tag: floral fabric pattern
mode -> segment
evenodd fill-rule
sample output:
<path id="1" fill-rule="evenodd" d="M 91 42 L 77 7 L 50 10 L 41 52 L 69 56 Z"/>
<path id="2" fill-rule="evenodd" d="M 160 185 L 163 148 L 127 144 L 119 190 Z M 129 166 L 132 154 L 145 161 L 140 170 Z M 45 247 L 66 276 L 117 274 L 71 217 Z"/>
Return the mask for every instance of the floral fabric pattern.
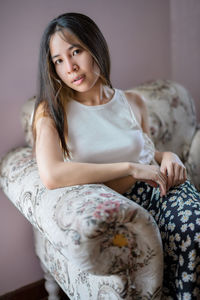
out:
<path id="1" fill-rule="evenodd" d="M 32 157 L 32 149 L 27 147 L 13 150 L 5 156 L 1 163 L 1 186 L 8 197 L 41 234 L 36 236 L 42 239 L 43 243 L 37 239 L 37 253 L 43 263 L 67 293 L 73 299 L 85 299 L 105 299 L 111 292 L 118 299 L 139 299 L 138 297 L 149 299 L 160 299 L 162 285 L 163 261 L 162 245 L 159 230 L 152 216 L 140 206 L 102 184 L 93 184 L 68 187 L 55 190 L 47 190 L 40 181 L 35 160 Z M 85 282 L 80 291 L 78 282 L 84 275 Z M 72 275 L 66 272 L 66 268 L 71 268 L 77 272 Z M 96 281 L 96 291 L 90 282 Z"/>
<path id="2" fill-rule="evenodd" d="M 196 300 L 200 299 L 200 194 L 188 180 L 183 184 L 170 190 L 166 196 L 160 197 L 159 189 L 152 188 L 152 187 L 145 183 L 139 182 L 136 183 L 132 190 L 124 194 L 127 198 L 131 199 L 149 211 L 156 221 L 160 230 L 163 244 L 164 254 L 164 270 L 163 293 L 162 299 L 173 300 L 191 299 Z"/>

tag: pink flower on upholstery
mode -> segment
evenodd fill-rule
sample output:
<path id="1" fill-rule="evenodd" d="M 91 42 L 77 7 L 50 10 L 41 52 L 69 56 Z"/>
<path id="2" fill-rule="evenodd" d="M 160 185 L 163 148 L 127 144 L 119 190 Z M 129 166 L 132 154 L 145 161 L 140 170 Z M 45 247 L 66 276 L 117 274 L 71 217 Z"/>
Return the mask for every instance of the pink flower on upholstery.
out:
<path id="1" fill-rule="evenodd" d="M 98 219 L 101 219 L 101 217 L 105 218 L 106 217 L 110 217 L 110 218 L 114 217 L 115 214 L 119 211 L 120 203 L 115 201 L 106 201 L 106 202 L 99 204 L 96 208 L 93 215 Z"/>
<path id="2" fill-rule="evenodd" d="M 177 108 L 179 106 L 179 102 L 180 102 L 178 97 L 174 97 L 172 100 L 171 105 L 172 107 Z"/>
<path id="3" fill-rule="evenodd" d="M 100 196 L 108 198 L 112 197 L 114 195 L 111 193 L 101 193 Z"/>
<path id="4" fill-rule="evenodd" d="M 91 191 L 87 191 L 83 193 L 85 194 L 83 195 L 89 195 L 93 193 Z"/>

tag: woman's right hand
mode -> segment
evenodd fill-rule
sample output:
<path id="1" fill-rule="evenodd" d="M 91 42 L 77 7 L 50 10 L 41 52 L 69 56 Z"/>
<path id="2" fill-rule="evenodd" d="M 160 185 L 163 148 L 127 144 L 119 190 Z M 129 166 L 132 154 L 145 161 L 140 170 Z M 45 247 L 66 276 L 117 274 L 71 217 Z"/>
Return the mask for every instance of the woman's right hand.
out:
<path id="1" fill-rule="evenodd" d="M 156 187 L 158 186 L 160 190 L 161 197 L 167 194 L 167 178 L 166 174 L 162 173 L 160 170 L 159 166 L 151 165 L 147 165 L 131 163 L 131 170 L 130 175 L 132 175 L 134 179 L 139 181 L 143 181 L 149 184 L 154 187 Z"/>

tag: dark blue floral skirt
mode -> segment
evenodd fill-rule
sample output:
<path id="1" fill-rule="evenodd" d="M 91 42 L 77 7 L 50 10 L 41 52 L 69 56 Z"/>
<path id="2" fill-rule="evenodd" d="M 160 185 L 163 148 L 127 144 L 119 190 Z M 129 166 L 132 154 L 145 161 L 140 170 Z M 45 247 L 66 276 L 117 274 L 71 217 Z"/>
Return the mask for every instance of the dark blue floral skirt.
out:
<path id="1" fill-rule="evenodd" d="M 151 186 L 143 182 L 137 182 L 130 191 L 124 194 L 124 196 L 136 202 L 150 212 L 156 221 L 160 230 L 163 244 L 164 254 L 164 268 L 163 299 L 171 300 L 200 299 L 200 194 L 190 182 L 186 181 L 185 183 L 175 188 L 170 189 L 166 196 L 160 197 L 159 189 L 151 187 Z"/>

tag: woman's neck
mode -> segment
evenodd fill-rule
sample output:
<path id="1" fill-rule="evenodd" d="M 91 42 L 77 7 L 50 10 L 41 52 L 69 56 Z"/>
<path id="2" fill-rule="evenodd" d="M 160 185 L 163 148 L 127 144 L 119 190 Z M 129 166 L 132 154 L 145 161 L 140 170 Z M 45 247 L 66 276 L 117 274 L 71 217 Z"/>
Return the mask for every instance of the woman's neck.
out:
<path id="1" fill-rule="evenodd" d="M 110 101 L 114 94 L 114 90 L 111 88 L 101 83 L 99 84 L 94 86 L 93 88 L 86 92 L 79 93 L 75 93 L 73 99 L 83 104 L 88 106 L 92 106 L 101 105 L 106 103 Z"/>

